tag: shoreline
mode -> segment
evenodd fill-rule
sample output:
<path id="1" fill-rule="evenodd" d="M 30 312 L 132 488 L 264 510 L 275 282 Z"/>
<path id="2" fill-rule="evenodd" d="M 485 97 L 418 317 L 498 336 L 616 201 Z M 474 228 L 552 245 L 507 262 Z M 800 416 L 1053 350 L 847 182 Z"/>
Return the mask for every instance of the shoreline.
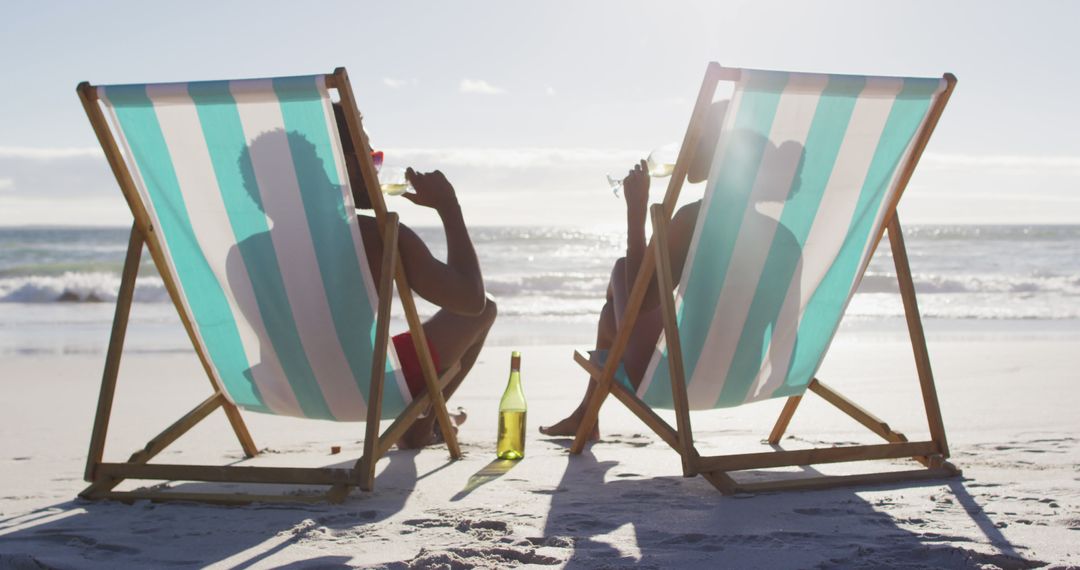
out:
<path id="1" fill-rule="evenodd" d="M 74 306 L 60 303 L 42 304 L 0 303 L 0 356 L 60 356 L 74 354 L 105 355 L 115 303 L 81 303 Z M 923 318 L 924 329 L 929 343 L 953 340 L 1080 340 L 1080 319 L 965 319 Z M 538 318 L 501 314 L 489 335 L 487 346 L 532 346 L 569 345 L 591 348 L 595 339 L 595 315 Z M 149 354 L 184 354 L 193 351 L 172 305 L 135 303 L 132 308 L 129 332 L 125 347 L 130 353 Z M 888 340 L 907 340 L 906 320 L 901 317 L 854 317 L 842 319 L 837 335 L 837 339 Z M 407 329 L 404 318 L 395 315 L 391 320 L 392 334 Z"/>

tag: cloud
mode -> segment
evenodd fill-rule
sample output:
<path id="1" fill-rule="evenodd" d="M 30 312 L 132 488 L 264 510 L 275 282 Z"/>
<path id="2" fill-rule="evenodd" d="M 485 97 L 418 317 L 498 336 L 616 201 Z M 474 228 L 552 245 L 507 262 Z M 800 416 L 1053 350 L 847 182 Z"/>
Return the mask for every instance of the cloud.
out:
<path id="1" fill-rule="evenodd" d="M 23 147 L 10 147 L 0 146 L 0 159 L 16 159 L 47 160 L 92 157 L 103 158 L 105 153 L 98 147 L 45 148 Z"/>
<path id="2" fill-rule="evenodd" d="M 49 199 L 112 195 L 120 195 L 117 186 L 101 150 L 97 148 L 36 148 L 0 147 L 0 180 L 9 181 L 4 187 L 4 195 Z"/>
<path id="3" fill-rule="evenodd" d="M 1045 170 L 1070 171 L 1080 172 L 1080 156 L 1068 155 L 1052 155 L 1042 156 L 1020 155 L 984 155 L 927 153 L 920 160 L 921 164 L 937 168 L 964 168 L 993 169 L 1013 171 Z"/>
<path id="4" fill-rule="evenodd" d="M 623 149 L 519 147 L 515 148 L 444 148 L 438 149 L 408 148 L 386 149 L 387 156 L 392 157 L 395 162 L 421 162 L 425 164 L 446 165 L 499 169 L 513 169 L 559 167 L 587 165 L 614 165 L 619 166 L 632 163 L 644 156 L 646 151 Z"/>
<path id="5" fill-rule="evenodd" d="M 418 80 L 414 78 L 410 80 L 393 78 L 386 77 L 382 79 L 383 84 L 388 87 L 394 89 L 410 86 L 414 86 L 418 84 Z"/>
<path id="6" fill-rule="evenodd" d="M 556 94 L 556 90 L 551 86 L 547 86 L 545 90 L 546 95 L 550 96 L 554 96 Z"/>
<path id="7" fill-rule="evenodd" d="M 461 80 L 459 91 L 463 93 L 471 93 L 495 95 L 502 94 L 506 92 L 503 88 L 497 87 L 484 80 L 475 80 L 466 78 Z"/>
<path id="8" fill-rule="evenodd" d="M 118 189 L 113 196 L 69 197 L 59 201 L 53 197 L 18 197 L 5 194 L 0 196 L 0 226 L 56 225 L 79 226 L 129 226 L 132 219 L 131 215 Z"/>

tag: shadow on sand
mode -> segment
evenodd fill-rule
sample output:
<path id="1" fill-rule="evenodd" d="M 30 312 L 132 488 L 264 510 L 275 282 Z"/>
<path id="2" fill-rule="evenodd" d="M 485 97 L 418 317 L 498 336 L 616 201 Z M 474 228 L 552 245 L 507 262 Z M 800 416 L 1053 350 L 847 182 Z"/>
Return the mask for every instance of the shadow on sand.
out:
<path id="1" fill-rule="evenodd" d="M 544 533 L 546 543 L 573 545 L 567 568 L 621 567 L 690 568 L 730 567 L 902 568 L 1033 568 L 1046 564 L 1023 557 L 1006 539 L 959 482 L 922 482 L 817 491 L 723 497 L 701 477 L 685 478 L 679 476 L 646 478 L 634 471 L 634 462 L 600 461 L 587 449 L 580 457 L 570 457 L 561 481 L 554 491 Z M 998 553 L 988 554 L 955 544 L 972 542 L 969 536 L 949 534 L 948 524 L 927 512 L 925 518 L 898 519 L 888 511 L 903 501 L 903 494 L 892 494 L 875 499 L 864 498 L 859 493 L 941 486 L 961 505 Z M 672 470 L 678 470 L 678 457 L 671 453 Z M 569 446 L 569 440 L 551 440 L 547 442 Z M 805 475 L 819 474 L 810 468 Z M 626 544 L 636 544 L 636 552 Z"/>
<path id="2" fill-rule="evenodd" d="M 700 477 L 647 477 L 635 470 L 635 462 L 647 457 L 627 457 L 625 461 L 600 461 L 588 449 L 579 457 L 548 457 L 547 461 L 566 461 L 559 485 L 536 487 L 515 479 L 523 501 L 517 506 L 499 492 L 499 503 L 489 507 L 484 486 L 501 478 L 521 462 L 493 461 L 469 477 L 447 504 L 435 504 L 407 520 L 397 520 L 419 481 L 445 468 L 445 464 L 419 475 L 414 451 L 392 451 L 377 478 L 377 493 L 353 493 L 342 505 L 252 505 L 232 508 L 206 505 L 70 501 L 0 520 L 0 567 L 40 567 L 54 556 L 66 563 L 101 567 L 186 565 L 246 568 L 294 560 L 288 568 L 346 567 L 353 563 L 351 555 L 372 554 L 400 539 L 421 550 L 411 559 L 387 565 L 395 569 L 446 563 L 451 567 L 530 564 L 586 568 L 606 567 L 683 568 L 750 567 L 787 568 L 985 568 L 1034 568 L 1045 564 L 1026 557 L 1006 539 L 960 481 L 939 482 L 725 497 Z M 970 530 L 956 531 L 956 512 L 947 518 L 936 516 L 943 503 L 958 504 L 988 540 L 973 541 Z M 644 436 L 614 436 L 596 445 L 598 451 L 611 444 L 623 449 L 663 445 Z M 936 486 L 931 505 L 921 496 L 906 504 L 903 490 Z M 570 445 L 568 439 L 542 439 L 534 444 L 559 448 Z M 551 499 L 546 516 L 526 504 Z M 207 490 L 205 484 L 184 484 L 182 490 Z M 529 520 L 536 520 L 535 536 L 528 536 Z M 670 453 L 672 471 L 678 470 L 677 457 Z M 988 542 L 997 552 L 985 553 Z"/>
<path id="3" fill-rule="evenodd" d="M 77 499 L 0 520 L 0 568 L 16 567 L 37 568 L 49 567 L 47 554 L 54 551 L 63 560 L 82 559 L 85 566 L 107 567 L 180 565 L 201 566 L 222 561 L 229 568 L 249 568 L 295 545 L 350 536 L 363 536 L 366 529 L 399 513 L 418 482 L 431 473 L 418 474 L 415 460 L 418 450 L 394 450 L 385 455 L 389 460 L 376 479 L 377 494 L 355 492 L 342 504 L 254 504 L 243 506 L 220 506 L 191 503 L 153 503 L 143 500 L 130 505 L 111 501 L 96 502 Z M 197 492 L 263 489 L 267 486 L 188 483 L 175 485 L 175 490 Z M 327 556 L 296 563 L 293 567 L 344 567 L 352 557 Z M 323 493 L 326 487 L 302 490 L 290 485 L 291 493 Z M 353 460 L 329 467 L 352 467 Z M 227 541 L 212 538 L 216 535 L 227 535 Z"/>

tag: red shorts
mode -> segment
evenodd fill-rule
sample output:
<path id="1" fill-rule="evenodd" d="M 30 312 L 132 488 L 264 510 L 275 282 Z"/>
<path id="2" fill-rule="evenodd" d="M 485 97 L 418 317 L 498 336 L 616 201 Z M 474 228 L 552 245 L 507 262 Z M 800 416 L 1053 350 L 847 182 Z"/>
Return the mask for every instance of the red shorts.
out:
<path id="1" fill-rule="evenodd" d="M 410 332 L 405 332 L 392 337 L 392 339 L 405 380 L 413 397 L 417 396 L 426 389 L 426 384 L 416 349 Z M 440 369 L 439 357 L 429 338 L 427 343 L 436 371 Z"/>

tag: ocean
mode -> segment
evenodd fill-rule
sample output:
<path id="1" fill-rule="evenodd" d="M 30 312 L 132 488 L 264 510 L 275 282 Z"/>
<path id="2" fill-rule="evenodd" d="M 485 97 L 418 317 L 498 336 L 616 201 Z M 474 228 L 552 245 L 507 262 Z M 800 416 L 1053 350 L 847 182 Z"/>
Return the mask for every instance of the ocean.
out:
<path id="1" fill-rule="evenodd" d="M 921 311 L 931 331 L 972 329 L 1080 331 L 1080 226 L 926 225 L 904 228 Z M 103 353 L 106 347 L 127 239 L 128 229 L 76 228 L 0 228 L 0 354 Z M 625 239 L 621 233 L 557 227 L 481 227 L 471 230 L 490 293 L 499 301 L 500 315 L 488 341 L 493 344 L 587 344 L 592 341 L 612 262 L 623 253 Z M 143 257 L 125 350 L 143 352 L 190 350 L 190 345 L 148 254 Z M 883 242 L 847 312 L 844 325 L 872 331 L 902 330 L 902 313 L 889 246 Z M 440 228 L 416 228 L 437 256 L 445 256 L 445 243 Z M 435 308 L 421 302 L 421 314 L 430 314 Z M 404 329 L 403 321 L 397 316 L 392 330 Z"/>

